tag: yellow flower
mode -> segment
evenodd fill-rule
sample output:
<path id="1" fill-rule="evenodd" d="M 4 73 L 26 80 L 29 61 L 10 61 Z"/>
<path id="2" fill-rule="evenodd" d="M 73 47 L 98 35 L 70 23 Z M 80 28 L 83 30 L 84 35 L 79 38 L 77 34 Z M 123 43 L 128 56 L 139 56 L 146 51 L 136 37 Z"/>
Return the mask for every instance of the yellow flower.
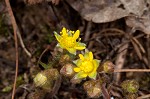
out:
<path id="1" fill-rule="evenodd" d="M 99 67 L 100 60 L 94 59 L 93 58 L 93 53 L 92 52 L 88 52 L 84 54 L 84 56 L 81 54 L 79 54 L 80 59 L 79 59 L 73 62 L 78 66 L 73 69 L 75 70 L 73 71 L 78 72 L 75 76 L 75 78 L 86 78 L 87 76 L 91 78 L 96 79 L 97 71 L 98 65 Z"/>
<path id="2" fill-rule="evenodd" d="M 71 53 L 76 55 L 76 50 L 82 50 L 86 48 L 85 46 L 87 46 L 85 44 L 80 42 L 79 40 L 78 42 L 76 41 L 78 38 L 81 39 L 79 38 L 80 32 L 78 29 L 75 33 L 75 31 L 70 31 L 65 28 L 64 27 L 60 33 L 62 35 L 57 34 L 56 32 L 54 33 L 57 40 L 59 42 L 57 46 L 58 46 L 69 51 Z"/>

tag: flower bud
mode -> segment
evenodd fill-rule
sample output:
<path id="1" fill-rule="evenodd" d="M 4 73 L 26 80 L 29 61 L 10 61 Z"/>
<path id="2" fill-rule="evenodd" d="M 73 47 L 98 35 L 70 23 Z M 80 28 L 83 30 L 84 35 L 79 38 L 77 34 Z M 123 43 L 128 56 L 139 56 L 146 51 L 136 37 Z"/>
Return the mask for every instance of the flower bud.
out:
<path id="1" fill-rule="evenodd" d="M 67 54 L 63 55 L 60 57 L 59 63 L 63 65 L 64 63 L 65 65 L 65 63 L 70 61 L 70 56 Z"/>
<path id="2" fill-rule="evenodd" d="M 35 86 L 39 87 L 43 87 L 42 88 L 47 90 L 51 90 L 53 86 L 55 79 L 56 81 L 59 76 L 59 71 L 58 73 L 57 69 L 48 69 L 46 70 L 45 70 L 37 74 L 34 79 Z"/>
<path id="3" fill-rule="evenodd" d="M 74 74 L 75 73 L 73 69 L 75 66 L 71 63 L 67 63 L 61 68 L 60 72 L 61 74 L 67 77 L 72 77 Z"/>
<path id="4" fill-rule="evenodd" d="M 107 61 L 102 64 L 103 70 L 104 72 L 109 73 L 113 72 L 114 70 L 115 65 L 110 61 Z"/>
<path id="5" fill-rule="evenodd" d="M 85 90 L 90 98 L 96 98 L 100 97 L 101 93 L 102 95 L 101 84 L 99 80 L 92 80 L 90 81 L 86 81 L 83 86 Z"/>
<path id="6" fill-rule="evenodd" d="M 78 78 L 75 76 L 69 81 L 74 84 L 78 84 L 83 80 L 80 78 Z"/>
<path id="7" fill-rule="evenodd" d="M 123 81 L 121 85 L 121 86 L 125 92 L 132 93 L 136 93 L 138 91 L 139 87 L 139 83 L 137 81 L 133 80 L 125 80 L 127 81 Z"/>
<path id="8" fill-rule="evenodd" d="M 137 99 L 138 95 L 136 94 L 128 94 L 124 97 L 126 97 L 126 99 Z"/>
<path id="9" fill-rule="evenodd" d="M 44 99 L 46 92 L 43 90 L 37 90 L 34 92 L 32 92 L 28 94 L 27 99 Z"/>

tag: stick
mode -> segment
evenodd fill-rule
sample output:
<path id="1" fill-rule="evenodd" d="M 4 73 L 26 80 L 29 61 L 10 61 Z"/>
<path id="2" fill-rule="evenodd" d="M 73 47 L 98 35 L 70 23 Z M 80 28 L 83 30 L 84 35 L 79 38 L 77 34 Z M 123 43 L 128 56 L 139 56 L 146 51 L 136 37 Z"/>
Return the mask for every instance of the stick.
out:
<path id="1" fill-rule="evenodd" d="M 116 72 L 150 72 L 150 69 L 118 69 L 114 70 L 114 74 Z"/>
<path id="2" fill-rule="evenodd" d="M 15 23 L 15 18 L 14 18 L 12 10 L 10 4 L 9 0 L 5 0 L 6 5 L 8 10 L 9 16 L 10 14 L 10 19 L 13 27 L 14 33 L 15 47 L 16 54 L 15 52 L 16 60 L 16 64 L 15 77 L 13 88 L 12 95 L 12 99 L 14 99 L 15 94 L 16 82 L 18 74 L 18 46 L 17 33 L 17 27 Z"/>

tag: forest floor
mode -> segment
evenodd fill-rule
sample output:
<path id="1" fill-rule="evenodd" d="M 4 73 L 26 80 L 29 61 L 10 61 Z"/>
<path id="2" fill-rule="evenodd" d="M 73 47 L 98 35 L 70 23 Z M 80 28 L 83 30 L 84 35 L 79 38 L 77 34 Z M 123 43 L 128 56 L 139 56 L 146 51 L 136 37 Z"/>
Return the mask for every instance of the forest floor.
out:
<path id="1" fill-rule="evenodd" d="M 99 99 L 108 99 L 108 97 L 112 97 L 116 99 L 138 99 L 145 99 L 150 99 L 150 39 L 150 0 L 81 0 L 10 0 L 11 8 L 13 12 L 13 16 L 10 16 L 10 11 L 8 11 L 6 3 L 7 0 L 0 0 L 0 99 L 10 99 L 12 96 L 12 91 L 15 77 L 16 69 L 16 51 L 15 46 L 16 40 L 14 37 L 14 29 L 11 18 L 14 16 L 17 27 L 18 49 L 19 65 L 17 81 L 15 95 L 15 99 L 48 99 L 50 98 L 48 94 L 34 96 L 30 96 L 37 90 L 42 90 L 34 86 L 33 80 L 37 72 L 44 70 L 42 66 L 38 64 L 39 60 L 46 64 L 54 58 L 53 53 L 55 52 L 57 41 L 54 35 L 54 30 L 59 34 L 63 27 L 65 27 L 69 30 L 74 30 L 72 31 L 80 30 L 81 41 L 85 43 L 88 50 L 93 52 L 94 58 L 101 60 L 101 64 L 108 60 L 114 64 L 114 72 L 109 74 L 102 75 L 106 79 L 107 77 L 106 85 L 102 87 L 102 93 L 99 97 Z M 63 77 L 60 82 L 61 84 L 58 89 L 56 93 L 51 93 L 54 99 L 86 99 L 90 98 L 87 94 L 82 85 L 87 80 L 90 78 L 84 79 L 80 84 L 72 84 L 68 78 Z M 136 93 L 129 94 L 125 94 L 120 84 L 127 80 L 134 80 L 139 83 L 139 87 Z M 127 70 L 123 72 L 116 70 Z M 122 73 L 115 73 L 120 72 Z"/>

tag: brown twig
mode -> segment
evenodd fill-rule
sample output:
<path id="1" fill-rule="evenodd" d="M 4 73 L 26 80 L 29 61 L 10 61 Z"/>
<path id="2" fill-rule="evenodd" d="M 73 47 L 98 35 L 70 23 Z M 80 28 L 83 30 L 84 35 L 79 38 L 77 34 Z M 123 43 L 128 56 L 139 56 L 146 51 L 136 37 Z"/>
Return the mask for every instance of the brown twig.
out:
<path id="1" fill-rule="evenodd" d="M 11 20 L 12 21 L 13 19 L 12 26 L 14 23 L 16 30 L 16 34 L 20 42 L 20 44 L 26 54 L 30 57 L 32 56 L 30 52 L 27 50 L 23 41 L 18 27 L 14 16 L 13 12 L 11 8 L 11 6 L 9 7 L 10 11 L 7 12 L 10 14 Z M 9 13 L 11 12 L 11 14 Z M 10 4 L 10 3 L 9 2 L 9 4 Z"/>
<path id="2" fill-rule="evenodd" d="M 120 69 L 123 68 L 125 60 L 126 60 L 126 57 L 125 57 L 127 53 L 127 49 L 129 45 L 127 42 L 126 45 L 125 43 L 122 47 L 118 48 L 120 49 L 117 51 L 122 53 L 117 54 L 117 58 L 115 64 L 116 62 L 116 69 Z M 116 81 L 118 83 L 121 77 L 120 73 L 118 73 L 114 75 L 114 78 Z M 123 52 L 121 52 L 121 51 L 122 51 Z"/>
<path id="3" fill-rule="evenodd" d="M 118 69 L 114 70 L 114 74 L 116 72 L 150 72 L 150 69 Z"/>
<path id="4" fill-rule="evenodd" d="M 88 22 L 87 27 L 85 33 L 84 41 L 87 41 L 89 39 L 90 35 L 90 31 L 92 26 L 92 22 Z"/>
<path id="5" fill-rule="evenodd" d="M 144 95 L 137 98 L 138 99 L 146 99 L 150 98 L 150 94 L 146 94 L 148 95 Z"/>
<path id="6" fill-rule="evenodd" d="M 9 0 L 5 0 L 6 5 L 8 10 L 8 14 L 9 13 L 12 24 L 14 32 L 15 48 L 16 54 L 15 53 L 16 57 L 16 64 L 15 77 L 13 88 L 12 95 L 12 99 L 14 99 L 15 94 L 16 82 L 18 74 L 18 46 L 17 33 L 17 27 L 15 23 L 15 18 L 14 18 L 12 10 L 10 4 Z"/>

